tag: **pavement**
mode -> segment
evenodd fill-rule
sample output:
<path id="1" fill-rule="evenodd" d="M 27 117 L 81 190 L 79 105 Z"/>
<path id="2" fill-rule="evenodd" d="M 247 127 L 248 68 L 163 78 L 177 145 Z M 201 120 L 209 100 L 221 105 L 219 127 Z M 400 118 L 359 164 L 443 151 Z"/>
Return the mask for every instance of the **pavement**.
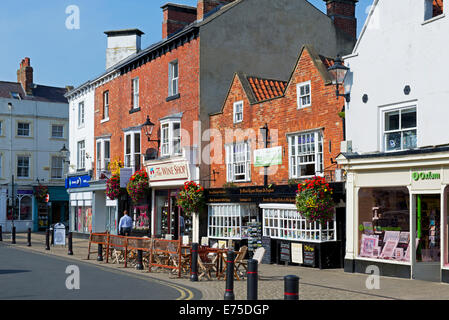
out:
<path id="1" fill-rule="evenodd" d="M 366 285 L 369 275 L 346 273 L 341 269 L 328 269 L 324 270 L 295 266 L 261 264 L 259 267 L 258 300 L 284 300 L 284 275 L 297 275 L 300 279 L 299 286 L 300 300 L 449 300 L 449 284 L 385 277 L 380 277 L 379 284 L 379 289 L 368 289 Z M 28 250 L 45 255 L 59 256 L 67 259 L 95 265 L 100 268 L 109 268 L 119 272 L 124 272 L 137 276 L 165 282 L 174 286 L 185 288 L 188 293 L 192 288 L 200 291 L 202 295 L 201 300 L 223 300 L 225 289 L 225 280 L 203 280 L 196 282 L 190 281 L 188 273 L 179 278 L 164 270 L 149 272 L 145 270 L 140 271 L 129 265 L 125 269 L 123 264 L 116 264 L 96 261 L 96 254 L 92 254 L 90 260 L 87 260 L 88 248 L 88 239 L 73 238 L 73 256 L 68 256 L 68 247 L 52 246 L 49 251 L 45 250 L 45 234 L 32 233 L 32 247 L 27 247 L 27 234 L 16 234 L 16 244 L 11 244 L 11 234 L 3 234 L 3 240 L 0 244 L 22 250 Z M 234 281 L 234 292 L 236 300 L 246 300 L 247 290 L 247 284 L 245 280 Z M 96 252 L 97 244 L 91 249 Z M 192 294 L 188 298 L 195 299 Z"/>

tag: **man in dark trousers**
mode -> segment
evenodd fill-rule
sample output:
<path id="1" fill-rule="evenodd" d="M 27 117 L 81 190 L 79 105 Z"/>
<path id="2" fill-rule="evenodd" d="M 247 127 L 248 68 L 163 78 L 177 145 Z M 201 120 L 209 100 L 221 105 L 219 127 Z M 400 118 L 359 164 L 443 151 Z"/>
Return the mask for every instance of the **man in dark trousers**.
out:
<path id="1" fill-rule="evenodd" d="M 132 222 L 133 224 L 132 218 L 128 215 L 128 211 L 126 209 L 124 212 L 124 216 L 120 219 L 119 226 L 119 232 L 120 234 L 125 236 L 129 236 L 132 228 Z"/>

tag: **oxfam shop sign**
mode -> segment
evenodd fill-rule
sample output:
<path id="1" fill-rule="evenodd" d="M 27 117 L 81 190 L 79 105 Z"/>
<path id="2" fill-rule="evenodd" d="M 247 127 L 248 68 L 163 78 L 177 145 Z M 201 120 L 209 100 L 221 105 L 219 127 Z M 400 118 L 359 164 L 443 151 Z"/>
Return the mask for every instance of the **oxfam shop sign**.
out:
<path id="1" fill-rule="evenodd" d="M 414 181 L 427 180 L 440 180 L 441 178 L 441 177 L 440 173 L 424 172 L 412 172 L 412 178 Z"/>

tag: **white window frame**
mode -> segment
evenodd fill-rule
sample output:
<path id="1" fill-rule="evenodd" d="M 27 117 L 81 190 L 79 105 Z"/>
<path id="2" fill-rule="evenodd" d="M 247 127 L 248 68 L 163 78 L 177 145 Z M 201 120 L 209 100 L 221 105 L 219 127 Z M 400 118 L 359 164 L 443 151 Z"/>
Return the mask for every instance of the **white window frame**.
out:
<path id="1" fill-rule="evenodd" d="M 169 96 L 174 96 L 178 94 L 179 92 L 179 62 L 176 60 L 169 63 Z M 176 67 L 177 75 L 176 77 L 174 76 L 175 72 L 175 65 Z M 175 85 L 176 83 L 176 91 L 175 88 L 174 83 Z"/>
<path id="2" fill-rule="evenodd" d="M 31 124 L 28 122 L 17 122 L 17 136 L 20 137 L 31 137 Z M 29 134 L 19 134 L 19 130 L 25 131 L 26 129 L 28 133 Z M 28 125 L 28 129 L 23 128 L 19 128 L 20 125 Z"/>
<path id="3" fill-rule="evenodd" d="M 160 153 L 162 157 L 174 156 L 178 156 L 182 155 L 181 140 L 181 120 L 170 120 L 168 121 L 161 121 L 161 148 Z M 179 132 L 176 136 L 174 126 L 179 124 Z M 176 150 L 175 145 L 177 142 L 179 146 L 178 150 Z"/>
<path id="4" fill-rule="evenodd" d="M 78 171 L 85 170 L 86 168 L 86 147 L 85 140 L 81 140 L 77 142 L 77 169 Z M 81 147 L 82 145 L 82 149 Z"/>
<path id="5" fill-rule="evenodd" d="M 96 142 L 96 169 L 97 179 L 99 179 L 101 172 L 108 171 L 109 171 L 108 167 L 110 162 L 110 138 L 104 139 L 106 138 L 101 138 L 103 139 L 97 139 Z M 109 148 L 108 153 L 109 157 L 106 157 L 106 145 L 109 144 Z"/>
<path id="6" fill-rule="evenodd" d="M 51 137 L 54 138 L 59 139 L 63 139 L 64 137 L 64 125 L 60 124 L 52 124 L 51 127 Z M 61 133 L 61 135 L 59 136 L 55 136 L 54 133 L 55 133 L 54 129 L 55 127 L 59 127 L 62 128 Z M 58 132 L 59 134 L 59 131 Z"/>
<path id="7" fill-rule="evenodd" d="M 78 126 L 79 128 L 84 126 L 85 122 L 85 108 L 84 101 L 78 103 Z"/>
<path id="8" fill-rule="evenodd" d="M 132 104 L 133 102 L 132 109 L 139 109 L 139 77 L 132 79 L 132 95 L 133 99 Z"/>
<path id="9" fill-rule="evenodd" d="M 306 108 L 311 106 L 312 104 L 312 98 L 311 81 L 308 81 L 304 82 L 297 84 L 297 101 L 298 109 Z M 309 103 L 303 105 L 302 98 L 306 97 L 309 96 Z M 307 86 L 309 89 L 309 93 L 306 93 L 302 94 L 301 91 L 302 88 L 306 88 Z"/>
<path id="10" fill-rule="evenodd" d="M 233 122 L 236 123 L 240 123 L 244 120 L 243 119 L 244 101 L 238 101 L 233 103 Z"/>
<path id="11" fill-rule="evenodd" d="M 131 168 L 135 171 L 140 170 L 140 166 L 142 165 L 141 153 L 142 149 L 142 135 L 140 131 L 129 131 L 124 133 L 124 153 L 125 157 L 124 166 L 127 168 Z M 129 153 L 127 153 L 127 139 L 128 135 L 130 139 Z M 139 135 L 139 144 L 138 148 L 136 148 L 136 135 Z M 139 160 L 139 165 L 135 164 L 137 159 Z"/>
<path id="12" fill-rule="evenodd" d="M 382 147 L 385 152 L 389 153 L 394 152 L 398 152 L 406 150 L 411 150 L 409 149 L 405 149 L 403 145 L 404 140 L 403 133 L 407 131 L 416 131 L 416 146 L 411 149 L 417 148 L 418 144 L 418 113 L 418 109 L 416 105 L 408 105 L 406 106 L 390 108 L 386 108 L 381 110 L 381 123 L 382 143 Z M 401 128 L 402 124 L 402 112 L 406 110 L 410 110 L 411 109 L 415 109 L 416 115 L 416 126 L 408 128 Z M 386 123 L 385 118 L 387 113 L 399 112 L 399 130 L 386 130 Z M 396 150 L 387 150 L 387 135 L 392 133 L 401 133 L 401 148 Z"/>
<path id="13" fill-rule="evenodd" d="M 105 91 L 103 94 L 103 120 L 109 120 L 109 91 Z"/>
<path id="14" fill-rule="evenodd" d="M 225 145 L 225 156 L 226 164 L 227 182 L 251 182 L 251 148 L 249 143 L 250 142 L 247 141 Z M 237 161 L 236 157 L 237 153 L 243 155 L 243 161 Z M 245 177 L 242 179 L 236 179 L 236 175 L 242 175 Z M 235 151 L 240 148 L 242 149 L 238 152 Z M 237 168 L 239 172 L 236 174 Z"/>
<path id="15" fill-rule="evenodd" d="M 17 169 L 16 171 L 18 180 L 19 179 L 26 179 L 30 178 L 31 162 L 31 157 L 26 155 L 18 155 L 17 158 Z M 20 158 L 27 158 L 27 166 L 23 165 L 24 166 L 20 166 L 19 163 Z M 19 175 L 19 168 L 26 169 L 28 174 L 26 176 L 22 175 Z"/>
<path id="16" fill-rule="evenodd" d="M 3 170 L 3 155 L 4 154 L 0 153 L 0 181 L 3 177 L 3 173 L 2 168 Z"/>
<path id="17" fill-rule="evenodd" d="M 313 130 L 315 131 L 310 131 L 293 134 L 289 134 L 287 137 L 288 141 L 289 157 L 289 177 L 293 179 L 298 178 L 307 178 L 315 176 L 324 176 L 324 165 L 323 161 L 324 157 L 323 153 L 324 149 L 324 136 L 321 130 Z M 299 171 L 299 163 L 302 157 L 309 157 L 313 155 L 314 156 L 314 161 L 301 161 L 301 164 L 305 165 L 315 163 L 315 174 L 311 175 L 301 175 Z M 314 141 L 310 143 L 298 143 L 298 137 L 310 137 L 312 134 Z M 313 154 L 310 150 L 312 145 L 313 142 Z M 319 150 L 321 145 L 321 151 Z"/>
<path id="18" fill-rule="evenodd" d="M 50 178 L 53 180 L 63 179 L 64 175 L 64 158 L 59 156 L 51 156 L 51 160 L 50 158 L 51 163 Z M 53 165 L 55 164 L 54 159 L 59 159 L 60 162 L 57 164 L 60 164 L 60 167 Z M 60 170 L 61 175 L 54 175 L 55 170 Z M 59 174 L 59 171 L 58 172 Z"/>
<path id="19" fill-rule="evenodd" d="M 0 137 L 4 136 L 3 135 L 3 120 L 0 120 Z"/>

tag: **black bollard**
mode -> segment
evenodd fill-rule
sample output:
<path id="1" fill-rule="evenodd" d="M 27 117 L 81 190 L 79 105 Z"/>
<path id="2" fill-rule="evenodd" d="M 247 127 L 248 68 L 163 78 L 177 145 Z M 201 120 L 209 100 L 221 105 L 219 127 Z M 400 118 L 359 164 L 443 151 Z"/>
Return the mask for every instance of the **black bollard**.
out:
<path id="1" fill-rule="evenodd" d="M 69 232 L 68 235 L 68 255 L 73 255 L 72 237 L 72 232 Z"/>
<path id="2" fill-rule="evenodd" d="M 191 270 L 190 281 L 195 282 L 199 281 L 198 280 L 198 243 L 193 243 L 192 246 L 192 251 Z"/>
<path id="3" fill-rule="evenodd" d="M 234 289 L 233 291 L 234 285 L 234 251 L 230 250 L 232 251 L 228 251 L 227 255 L 227 259 L 226 264 L 227 262 L 226 277 L 226 287 L 225 291 L 224 300 L 235 300 Z"/>
<path id="4" fill-rule="evenodd" d="M 46 234 L 46 250 L 50 250 L 50 231 L 47 227 Z"/>
<path id="5" fill-rule="evenodd" d="M 28 241 L 27 246 L 30 247 L 31 247 L 31 228 L 28 228 L 27 241 Z"/>
<path id="6" fill-rule="evenodd" d="M 247 300 L 258 300 L 258 261 L 253 259 L 249 259 L 251 260 L 248 260 L 247 283 Z"/>
<path id="7" fill-rule="evenodd" d="M 137 260 L 136 269 L 139 270 L 143 270 L 143 254 L 142 250 L 138 250 L 137 255 Z"/>
<path id="8" fill-rule="evenodd" d="M 50 228 L 51 234 L 51 244 L 53 247 L 54 243 L 54 227 L 52 227 Z"/>
<path id="9" fill-rule="evenodd" d="M 102 244 L 98 244 L 98 252 L 97 261 L 103 261 L 103 246 Z"/>
<path id="10" fill-rule="evenodd" d="M 12 244 L 16 244 L 16 228 L 14 225 L 12 228 Z"/>
<path id="11" fill-rule="evenodd" d="M 3 241 L 2 234 L 2 227 L 0 224 L 0 241 Z"/>
<path id="12" fill-rule="evenodd" d="M 284 277 L 284 300 L 299 300 L 299 277 L 298 277 L 294 275 L 289 275 Z"/>

